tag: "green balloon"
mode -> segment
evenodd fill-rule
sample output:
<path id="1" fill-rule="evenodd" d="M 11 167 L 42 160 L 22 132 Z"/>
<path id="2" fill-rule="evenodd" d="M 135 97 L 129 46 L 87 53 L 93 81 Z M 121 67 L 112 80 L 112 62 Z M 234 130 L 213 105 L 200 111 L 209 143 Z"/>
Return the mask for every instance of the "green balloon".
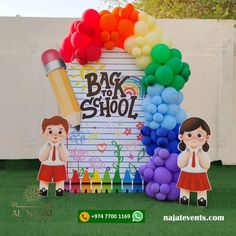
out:
<path id="1" fill-rule="evenodd" d="M 170 67 L 173 71 L 176 75 L 177 74 L 182 70 L 183 66 L 183 64 L 179 58 L 176 57 L 172 57 L 164 64 Z"/>
<path id="2" fill-rule="evenodd" d="M 191 72 L 189 68 L 190 67 L 184 66 L 186 67 L 183 67 L 180 74 L 186 79 L 190 76 Z"/>
<path id="3" fill-rule="evenodd" d="M 174 48 L 172 48 L 171 51 L 171 57 L 176 57 L 180 59 L 182 59 L 182 55 L 180 51 L 178 49 Z"/>
<path id="4" fill-rule="evenodd" d="M 144 71 L 145 73 L 145 75 L 154 75 L 157 69 L 160 65 L 154 62 L 151 63 L 146 67 Z"/>
<path id="5" fill-rule="evenodd" d="M 185 62 L 183 62 L 183 67 L 188 67 L 189 69 L 189 64 Z"/>
<path id="6" fill-rule="evenodd" d="M 156 77 L 153 75 L 149 75 L 145 77 L 147 78 L 145 80 L 147 85 L 150 86 L 154 85 L 157 81 L 156 82 Z"/>
<path id="7" fill-rule="evenodd" d="M 157 70 L 155 74 L 156 78 L 158 83 L 162 85 L 166 85 L 168 84 L 172 81 L 174 77 L 174 73 L 173 72 L 170 68 L 171 67 L 165 66 L 160 66 Z"/>
<path id="8" fill-rule="evenodd" d="M 170 84 L 168 84 L 168 86 L 173 87 L 178 91 L 182 89 L 184 87 L 185 81 L 183 77 L 179 75 L 175 75 L 174 78 Z"/>
<path id="9" fill-rule="evenodd" d="M 144 77 L 146 76 L 142 77 L 141 82 L 141 86 L 142 90 L 146 92 L 147 90 L 146 77 Z"/>
<path id="10" fill-rule="evenodd" d="M 152 48 L 151 55 L 153 60 L 157 63 L 165 63 L 169 58 L 171 53 L 169 47 L 164 44 L 158 44 Z"/>

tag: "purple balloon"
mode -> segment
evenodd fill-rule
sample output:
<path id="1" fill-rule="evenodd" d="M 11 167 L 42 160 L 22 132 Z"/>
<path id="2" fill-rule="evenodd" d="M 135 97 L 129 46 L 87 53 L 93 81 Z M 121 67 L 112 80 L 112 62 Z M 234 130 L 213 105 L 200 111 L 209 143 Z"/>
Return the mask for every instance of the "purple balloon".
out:
<path id="1" fill-rule="evenodd" d="M 153 161 L 156 166 L 159 167 L 164 166 L 165 162 L 165 161 L 158 156 L 156 156 Z"/>
<path id="2" fill-rule="evenodd" d="M 160 185 L 157 183 L 153 183 L 151 186 L 151 191 L 156 194 L 157 193 L 160 191 Z"/>
<path id="3" fill-rule="evenodd" d="M 165 167 L 160 167 L 156 168 L 156 169 L 154 173 L 154 181 L 160 184 L 166 183 L 170 183 L 172 179 L 172 175 L 170 171 Z M 145 174 L 145 171 L 144 172 Z"/>
<path id="4" fill-rule="evenodd" d="M 164 194 L 168 194 L 170 191 L 170 186 L 169 185 L 164 183 L 164 185 L 163 183 L 160 187 L 160 192 Z"/>
<path id="5" fill-rule="evenodd" d="M 159 155 L 159 151 L 162 149 L 159 147 L 157 147 L 154 151 L 154 155 L 157 155 L 155 156 Z"/>
<path id="6" fill-rule="evenodd" d="M 147 165 L 147 168 L 151 168 L 153 170 L 157 169 L 156 168 L 155 164 L 154 163 L 150 161 Z"/>
<path id="7" fill-rule="evenodd" d="M 161 149 L 159 152 L 159 157 L 164 160 L 166 160 L 169 156 L 169 151 L 166 149 Z"/>
<path id="8" fill-rule="evenodd" d="M 176 183 L 172 182 L 171 182 L 169 186 L 170 186 L 170 191 L 167 195 L 167 199 L 171 201 L 175 201 L 178 200 L 180 192 L 179 188 L 176 187 Z"/>
<path id="9" fill-rule="evenodd" d="M 148 181 L 152 180 L 154 173 L 152 169 L 150 168 L 146 168 L 143 173 L 143 179 L 147 181 Z"/>
<path id="10" fill-rule="evenodd" d="M 156 199 L 162 201 L 164 201 L 166 199 L 166 195 L 162 193 L 157 193 L 156 195 Z"/>
<path id="11" fill-rule="evenodd" d="M 176 172 L 179 171 L 179 167 L 177 165 L 178 154 L 174 153 L 171 153 L 169 157 L 165 162 L 165 166 L 172 172 Z"/>
<path id="12" fill-rule="evenodd" d="M 143 165 L 139 167 L 139 174 L 142 175 L 143 175 L 144 170 L 148 167 L 145 165 Z"/>
<path id="13" fill-rule="evenodd" d="M 151 190 L 151 187 L 153 183 L 154 182 L 149 182 L 146 186 L 145 191 L 148 196 L 154 198 L 155 196 L 155 192 L 154 194 Z"/>
<path id="14" fill-rule="evenodd" d="M 177 182 L 179 177 L 180 172 L 179 171 L 174 173 L 173 172 L 173 176 L 172 180 L 173 182 Z"/>

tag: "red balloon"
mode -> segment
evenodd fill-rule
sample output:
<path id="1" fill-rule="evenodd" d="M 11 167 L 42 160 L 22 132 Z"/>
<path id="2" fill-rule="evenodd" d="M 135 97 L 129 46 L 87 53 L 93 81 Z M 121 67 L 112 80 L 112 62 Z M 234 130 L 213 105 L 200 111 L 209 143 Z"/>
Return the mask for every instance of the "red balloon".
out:
<path id="1" fill-rule="evenodd" d="M 71 43 L 71 38 L 72 37 L 68 36 L 64 38 L 61 44 L 61 46 L 64 50 L 69 51 L 73 51 L 74 49 L 73 45 Z"/>
<path id="2" fill-rule="evenodd" d="M 76 25 L 77 29 L 77 31 L 79 31 L 81 33 L 86 33 L 87 29 L 87 24 L 86 26 L 85 22 L 81 22 Z"/>
<path id="3" fill-rule="evenodd" d="M 74 53 L 75 58 L 85 58 L 86 56 L 86 54 L 85 50 L 80 49 L 76 49 Z"/>
<path id="4" fill-rule="evenodd" d="M 72 34 L 77 31 L 77 24 L 81 22 L 80 20 L 75 20 L 75 22 L 74 20 L 70 26 L 69 34 Z"/>
<path id="5" fill-rule="evenodd" d="M 75 32 L 71 37 L 71 42 L 73 46 L 77 49 L 78 48 L 82 49 L 86 49 L 91 42 L 91 39 L 85 34 L 83 34 L 79 32 Z"/>
<path id="6" fill-rule="evenodd" d="M 63 59 L 66 63 L 71 63 L 69 62 L 73 61 L 74 57 L 74 55 L 73 51 L 67 51 L 62 48 L 60 48 L 59 51 L 59 53 Z"/>
<path id="7" fill-rule="evenodd" d="M 78 60 L 79 64 L 84 65 L 88 63 L 88 60 L 85 58 L 81 58 Z"/>
<path id="8" fill-rule="evenodd" d="M 98 60 L 101 56 L 101 47 L 97 47 L 97 46 L 92 45 L 88 47 L 86 51 L 86 57 L 88 61 L 94 61 Z"/>
<path id="9" fill-rule="evenodd" d="M 96 10 L 92 9 L 89 9 L 85 11 L 84 12 L 82 16 L 82 20 L 85 22 L 86 22 L 87 25 L 92 26 L 98 26 L 100 18 L 100 16 L 98 12 Z"/>
<path id="10" fill-rule="evenodd" d="M 86 32 L 88 36 L 93 37 L 96 33 L 96 29 L 94 27 L 90 26 L 88 28 L 87 26 Z"/>

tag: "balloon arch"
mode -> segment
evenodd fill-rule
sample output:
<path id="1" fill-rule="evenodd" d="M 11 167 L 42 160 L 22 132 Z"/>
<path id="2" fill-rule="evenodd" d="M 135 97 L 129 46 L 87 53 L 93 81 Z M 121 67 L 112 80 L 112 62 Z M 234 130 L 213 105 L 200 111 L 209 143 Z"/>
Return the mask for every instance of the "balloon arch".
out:
<path id="1" fill-rule="evenodd" d="M 190 75 L 189 65 L 182 61 L 182 53 L 177 49 L 172 47 L 171 42 L 163 33 L 162 29 L 155 18 L 143 12 L 137 12 L 132 4 L 127 4 L 124 8 L 120 7 L 116 7 L 112 11 L 104 10 L 99 13 L 93 9 L 89 9 L 84 12 L 80 20 L 76 20 L 71 24 L 68 35 L 63 39 L 59 51 L 65 62 L 69 63 L 75 59 L 82 65 L 99 60 L 103 48 L 110 50 L 116 47 L 124 49 L 128 53 L 134 58 L 137 66 L 145 71 L 142 80 L 142 88 L 145 92 L 146 96 L 143 101 L 143 107 L 145 115 L 145 125 L 141 130 L 142 138 L 142 142 L 146 149 L 147 154 L 151 156 L 150 162 L 139 168 L 140 174 L 147 183 L 145 192 L 149 196 L 161 200 L 177 200 L 179 196 L 179 191 L 176 185 L 179 174 L 179 169 L 177 165 L 177 159 L 179 152 L 178 147 L 178 138 L 179 126 L 186 118 L 186 114 L 184 110 L 179 107 L 183 99 L 183 95 L 180 91 L 188 80 Z"/>

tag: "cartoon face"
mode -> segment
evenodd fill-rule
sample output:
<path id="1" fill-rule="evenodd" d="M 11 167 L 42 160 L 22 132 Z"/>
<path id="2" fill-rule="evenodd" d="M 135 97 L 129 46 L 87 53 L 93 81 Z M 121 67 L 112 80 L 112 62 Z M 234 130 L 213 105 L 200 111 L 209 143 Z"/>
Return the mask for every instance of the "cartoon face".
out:
<path id="1" fill-rule="evenodd" d="M 66 140 L 67 135 L 64 127 L 62 126 L 64 125 L 48 125 L 43 133 L 42 133 L 44 137 L 47 141 L 50 141 L 54 143 L 60 142 L 64 140 L 65 138 Z"/>
<path id="2" fill-rule="evenodd" d="M 207 141 L 209 140 L 210 136 L 206 134 L 208 133 L 200 127 L 198 129 L 191 131 L 185 131 L 182 136 L 180 133 L 179 138 L 180 140 L 184 142 L 187 147 L 195 148 L 203 146 L 206 142 Z"/>

